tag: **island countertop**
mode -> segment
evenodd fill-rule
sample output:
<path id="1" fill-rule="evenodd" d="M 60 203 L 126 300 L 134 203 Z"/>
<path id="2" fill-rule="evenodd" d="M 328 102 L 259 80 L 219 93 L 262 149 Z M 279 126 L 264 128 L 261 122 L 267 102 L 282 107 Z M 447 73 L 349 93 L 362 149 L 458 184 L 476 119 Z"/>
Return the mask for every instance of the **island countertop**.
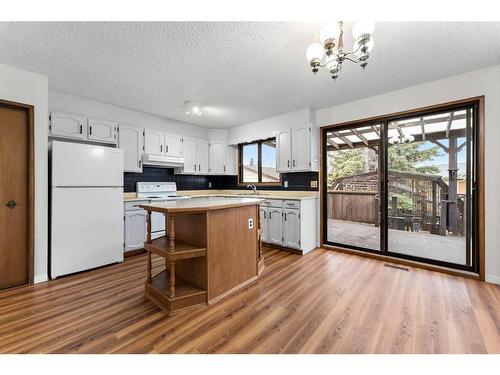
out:
<path id="1" fill-rule="evenodd" d="M 181 200 L 166 202 L 152 202 L 147 204 L 139 205 L 146 210 L 164 213 L 202 212 L 245 206 L 254 205 L 262 203 L 265 199 L 251 198 L 232 198 L 224 197 L 226 198 L 214 197 L 194 197 L 191 199 Z"/>

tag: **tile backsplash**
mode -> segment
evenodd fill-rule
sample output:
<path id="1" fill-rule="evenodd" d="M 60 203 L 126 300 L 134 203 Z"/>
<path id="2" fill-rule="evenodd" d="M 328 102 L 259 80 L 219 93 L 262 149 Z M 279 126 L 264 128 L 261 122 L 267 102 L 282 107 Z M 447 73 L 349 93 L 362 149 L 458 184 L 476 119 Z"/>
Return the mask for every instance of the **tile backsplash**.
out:
<path id="1" fill-rule="evenodd" d="M 143 166 L 143 173 L 134 173 L 124 172 L 124 192 L 136 192 L 136 182 L 142 181 L 147 182 L 176 182 L 178 190 L 189 190 L 218 189 L 244 189 L 244 186 L 238 186 L 237 176 L 209 176 L 187 175 L 175 175 L 173 168 L 164 168 L 149 166 Z M 258 187 L 259 190 L 275 190 L 306 191 L 317 191 L 319 188 L 311 188 L 311 181 L 318 181 L 319 176 L 317 172 L 297 172 L 295 173 L 283 173 L 281 186 L 267 186 Z M 287 189 L 283 186 L 285 181 L 289 182 Z"/>

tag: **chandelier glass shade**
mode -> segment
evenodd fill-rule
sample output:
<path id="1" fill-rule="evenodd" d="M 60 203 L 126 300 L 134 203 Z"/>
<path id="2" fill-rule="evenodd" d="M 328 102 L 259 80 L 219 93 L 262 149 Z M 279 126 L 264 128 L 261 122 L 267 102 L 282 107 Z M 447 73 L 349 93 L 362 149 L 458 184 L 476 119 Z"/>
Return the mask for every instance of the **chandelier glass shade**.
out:
<path id="1" fill-rule="evenodd" d="M 313 43 L 307 48 L 306 56 L 313 73 L 316 75 L 320 68 L 325 68 L 334 80 L 338 78 L 343 64 L 346 60 L 360 65 L 363 69 L 366 68 L 370 54 L 374 46 L 373 35 L 375 24 L 373 21 L 361 21 L 354 23 L 352 31 L 355 42 L 352 51 L 348 51 L 344 50 L 343 32 L 343 21 L 331 22 L 324 25 L 320 32 L 320 39 L 321 43 Z"/>

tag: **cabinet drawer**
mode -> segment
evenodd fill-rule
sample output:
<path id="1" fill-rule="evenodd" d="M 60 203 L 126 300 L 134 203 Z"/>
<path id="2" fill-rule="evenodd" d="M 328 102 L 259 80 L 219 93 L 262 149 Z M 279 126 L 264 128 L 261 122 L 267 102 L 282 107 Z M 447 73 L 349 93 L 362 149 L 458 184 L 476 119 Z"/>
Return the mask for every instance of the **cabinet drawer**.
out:
<path id="1" fill-rule="evenodd" d="M 266 199 L 265 201 L 260 204 L 267 207 L 272 207 L 283 208 L 283 201 L 278 199 Z"/>
<path id="2" fill-rule="evenodd" d="M 124 206 L 124 210 L 127 211 L 137 210 L 141 210 L 143 209 L 138 206 L 140 205 L 149 203 L 148 199 L 144 201 L 137 201 L 125 202 Z"/>
<path id="3" fill-rule="evenodd" d="M 296 200 L 285 200 L 284 203 L 283 208 L 288 209 L 300 209 L 300 201 Z"/>

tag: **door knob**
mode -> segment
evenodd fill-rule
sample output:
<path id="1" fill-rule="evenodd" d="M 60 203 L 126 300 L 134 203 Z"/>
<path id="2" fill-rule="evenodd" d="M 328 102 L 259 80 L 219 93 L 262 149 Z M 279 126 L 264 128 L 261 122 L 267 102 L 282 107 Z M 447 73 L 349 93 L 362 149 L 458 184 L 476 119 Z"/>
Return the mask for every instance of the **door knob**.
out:
<path id="1" fill-rule="evenodd" d="M 15 208 L 17 204 L 16 203 L 14 200 L 9 200 L 6 205 L 8 207 L 11 209 Z"/>

